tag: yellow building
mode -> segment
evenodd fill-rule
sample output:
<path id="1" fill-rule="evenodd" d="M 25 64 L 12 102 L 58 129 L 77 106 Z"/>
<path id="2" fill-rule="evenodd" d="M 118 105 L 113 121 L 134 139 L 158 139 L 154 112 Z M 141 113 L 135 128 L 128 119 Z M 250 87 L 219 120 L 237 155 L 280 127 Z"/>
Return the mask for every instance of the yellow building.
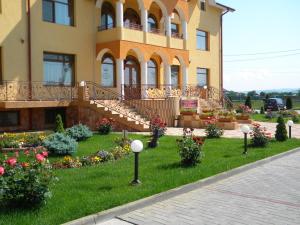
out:
<path id="1" fill-rule="evenodd" d="M 117 115 L 121 127 L 127 127 L 141 131 L 147 116 L 158 113 L 163 114 L 170 124 L 176 112 L 176 102 L 172 97 L 192 96 L 205 99 L 214 94 L 220 96 L 223 88 L 222 79 L 222 15 L 233 10 L 212 0 L 16 0 L 0 0 L 0 130 L 46 129 L 52 126 L 56 114 L 62 114 L 68 126 L 78 122 L 84 122 L 92 126 L 98 117 Z M 164 106 L 167 112 L 160 112 Z M 134 108 L 136 112 L 127 108 Z"/>

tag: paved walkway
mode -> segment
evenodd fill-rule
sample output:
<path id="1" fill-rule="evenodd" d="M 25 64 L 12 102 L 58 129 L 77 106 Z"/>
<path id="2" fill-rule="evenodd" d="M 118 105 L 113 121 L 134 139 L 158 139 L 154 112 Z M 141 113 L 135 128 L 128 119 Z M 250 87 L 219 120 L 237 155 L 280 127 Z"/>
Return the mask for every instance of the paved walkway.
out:
<path id="1" fill-rule="evenodd" d="M 147 224 L 151 225 L 160 224 L 207 224 L 211 225 L 220 224 L 232 225 L 236 224 L 247 225 L 249 224 L 254 225 L 270 224 L 279 225 L 300 225 L 300 150 L 292 154 L 239 174 L 218 182 L 172 198 L 120 216 L 119 219 L 114 219 L 101 224 L 109 225 L 130 224 Z"/>

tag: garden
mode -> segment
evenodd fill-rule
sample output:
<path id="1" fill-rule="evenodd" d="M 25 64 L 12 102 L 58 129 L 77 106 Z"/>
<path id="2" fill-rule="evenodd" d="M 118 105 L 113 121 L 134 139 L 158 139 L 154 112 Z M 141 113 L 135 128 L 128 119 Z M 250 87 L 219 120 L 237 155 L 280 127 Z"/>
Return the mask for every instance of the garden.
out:
<path id="1" fill-rule="evenodd" d="M 92 133 L 86 126 L 79 124 L 65 130 L 58 116 L 55 132 L 47 133 L 3 134 L 0 138 L 2 153 L 0 153 L 0 224 L 50 224 L 60 224 L 66 222 L 140 199 L 244 165 L 300 146 L 300 139 L 288 139 L 283 120 L 278 121 L 278 128 L 274 139 L 264 128 L 257 123 L 251 132 L 247 154 L 243 154 L 243 140 L 222 138 L 223 130 L 212 124 L 208 124 L 205 137 L 198 137 L 193 134 L 193 129 L 183 129 L 183 135 L 179 137 L 163 135 L 166 130 L 165 123 L 158 117 L 152 119 L 151 124 L 152 131 L 151 135 L 143 135 L 122 133 L 112 133 L 113 121 L 109 119 L 101 119 L 98 124 L 98 133 Z M 130 183 L 133 177 L 134 157 L 130 147 L 131 142 L 136 139 L 141 140 L 144 145 L 144 149 L 140 154 L 140 179 L 143 183 L 134 187 Z"/>

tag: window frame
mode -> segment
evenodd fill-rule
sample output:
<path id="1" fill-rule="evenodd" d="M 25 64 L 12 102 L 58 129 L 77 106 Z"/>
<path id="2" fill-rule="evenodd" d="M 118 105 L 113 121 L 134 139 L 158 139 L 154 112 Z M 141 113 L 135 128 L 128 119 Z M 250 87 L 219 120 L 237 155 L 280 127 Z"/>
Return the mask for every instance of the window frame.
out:
<path id="1" fill-rule="evenodd" d="M 197 67 L 196 71 L 197 85 L 198 87 L 202 87 L 207 86 L 208 88 L 210 84 L 209 79 L 210 81 L 209 77 L 210 71 L 208 68 L 201 67 Z M 205 74 L 206 76 L 206 85 L 201 86 L 200 84 L 199 86 L 198 74 Z M 199 68 L 200 69 L 202 69 L 206 71 L 206 73 L 198 73 Z"/>
<path id="2" fill-rule="evenodd" d="M 16 113 L 17 115 L 17 123 L 15 124 L 7 124 L 1 125 L 0 123 L 0 127 L 15 127 L 20 126 L 21 123 L 20 118 L 20 112 L 19 110 L 16 110 L 12 111 L 0 111 L 0 114 L 5 113 Z"/>
<path id="3" fill-rule="evenodd" d="M 116 88 L 117 86 L 117 82 L 116 67 L 116 61 L 112 54 L 108 53 L 105 53 L 102 58 L 101 63 L 101 86 L 108 88 Z M 102 70 L 103 61 L 107 58 L 110 58 L 113 62 L 113 74 L 114 72 L 113 77 L 113 86 L 103 86 L 102 81 L 103 77 Z M 106 63 L 104 64 L 108 64 L 110 65 L 112 64 Z"/>
<path id="4" fill-rule="evenodd" d="M 159 71 L 158 64 L 152 57 L 147 64 L 147 73 L 149 77 L 149 68 L 151 69 L 155 69 L 156 77 L 156 82 L 155 80 L 156 84 L 154 85 L 152 84 L 149 85 L 153 85 L 153 87 L 155 86 L 157 88 L 159 85 Z M 153 63 L 155 66 L 156 67 L 150 66 L 149 67 L 149 62 L 153 62 Z"/>
<path id="5" fill-rule="evenodd" d="M 46 83 L 43 79 L 43 85 L 46 86 L 59 86 L 70 87 L 70 86 L 74 87 L 75 85 L 75 71 L 76 55 L 72 54 L 59 53 L 53 52 L 44 51 L 43 54 L 43 66 L 45 62 L 45 55 L 51 55 L 64 56 L 62 57 L 68 56 L 73 58 L 72 63 L 72 72 L 71 81 L 70 85 L 68 85 L 61 83 L 55 83 L 57 84 L 50 83 Z M 56 60 L 47 60 L 47 62 L 60 62 L 64 63 L 68 61 L 62 60 L 64 61 Z M 45 71 L 42 72 L 44 72 L 43 75 L 44 77 L 42 78 L 45 78 Z"/>
<path id="6" fill-rule="evenodd" d="M 181 65 L 171 65 L 171 84 L 169 84 L 173 87 L 179 88 L 180 87 L 180 83 L 181 77 L 180 79 L 181 73 Z M 172 84 L 172 72 L 176 67 L 177 77 L 177 84 Z"/>
<path id="7" fill-rule="evenodd" d="M 152 12 L 150 15 L 149 13 L 148 20 L 148 32 L 157 32 L 159 28 L 159 24 L 157 19 L 156 18 L 154 14 L 153 16 Z M 149 26 L 149 20 L 150 18 L 153 19 L 154 23 L 155 21 L 155 27 L 153 30 L 153 28 Z"/>
<path id="8" fill-rule="evenodd" d="M 113 6 L 110 2 L 104 2 L 101 9 L 101 21 L 100 25 L 99 30 L 105 30 L 112 29 L 116 27 L 116 19 L 115 10 Z M 109 15 L 111 16 L 113 20 L 113 24 L 112 25 L 107 23 L 107 19 Z M 103 23 L 102 16 L 105 15 L 106 19 L 106 23 L 105 24 L 101 24 Z"/>
<path id="9" fill-rule="evenodd" d="M 202 11 L 206 11 L 206 0 L 200 0 L 200 10 Z"/>
<path id="10" fill-rule="evenodd" d="M 210 36 L 209 32 L 205 31 L 206 30 L 196 29 L 196 49 L 202 51 L 210 51 L 210 43 L 209 45 L 210 40 L 209 36 Z M 205 49 L 199 48 L 198 47 L 198 37 L 203 38 L 205 38 Z M 197 34 L 199 33 L 197 32 L 204 32 L 205 34 L 205 36 Z"/>
<path id="11" fill-rule="evenodd" d="M 70 2 L 68 3 L 64 3 L 59 0 L 42 0 L 42 18 L 44 22 L 54 23 L 57 24 L 67 26 L 75 26 L 75 1 L 73 0 L 67 0 Z M 69 6 L 68 9 L 71 20 L 70 19 L 70 24 L 67 24 L 57 23 L 56 18 L 56 13 L 55 6 L 56 4 L 60 4 Z M 46 2 L 51 3 L 52 7 L 52 13 L 51 11 L 52 19 L 53 20 L 47 20 L 44 18 L 44 14 L 43 3 Z"/>

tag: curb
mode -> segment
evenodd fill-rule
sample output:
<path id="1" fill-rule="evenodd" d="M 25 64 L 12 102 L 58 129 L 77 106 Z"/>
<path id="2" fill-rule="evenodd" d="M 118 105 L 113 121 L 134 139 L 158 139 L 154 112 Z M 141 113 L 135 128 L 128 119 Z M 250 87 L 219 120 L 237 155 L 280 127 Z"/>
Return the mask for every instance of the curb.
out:
<path id="1" fill-rule="evenodd" d="M 263 165 L 270 162 L 284 157 L 300 151 L 300 148 L 297 148 L 260 160 L 225 172 L 188 184 L 160 193 L 139 200 L 104 211 L 94 214 L 72 221 L 68 222 L 62 225 L 95 225 L 98 223 L 104 222 L 119 216 L 155 203 L 169 199 L 175 196 L 189 192 L 199 188 L 203 187 L 230 177 L 249 170 Z"/>

